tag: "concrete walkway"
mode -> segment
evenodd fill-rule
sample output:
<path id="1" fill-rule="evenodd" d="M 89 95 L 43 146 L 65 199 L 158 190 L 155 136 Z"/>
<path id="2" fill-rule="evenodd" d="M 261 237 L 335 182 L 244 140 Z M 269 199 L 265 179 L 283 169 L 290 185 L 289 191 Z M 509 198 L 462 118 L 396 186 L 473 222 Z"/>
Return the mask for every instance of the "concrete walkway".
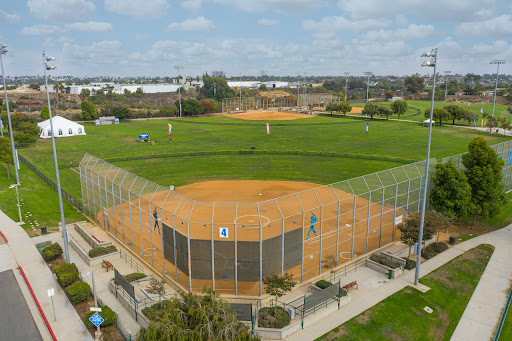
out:
<path id="1" fill-rule="evenodd" d="M 446 251 L 429 260 L 422 263 L 420 270 L 420 277 L 424 276 L 468 250 L 481 244 L 491 244 L 496 248 L 486 269 L 465 311 L 453 336 L 452 340 L 488 340 L 497 325 L 506 301 L 512 275 L 512 266 L 507 261 L 512 257 L 512 225 L 491 233 L 477 237 L 451 247 Z M 384 299 L 407 286 L 413 286 L 414 280 L 414 270 L 408 271 L 402 276 L 390 281 L 382 280 L 380 287 L 363 282 L 358 282 L 360 290 L 351 290 L 351 303 L 341 309 L 308 327 L 290 336 L 285 340 L 313 340 L 319 337 L 372 307 Z M 358 270 L 351 276 L 357 279 Z"/>
<path id="2" fill-rule="evenodd" d="M 17 267 L 22 267 L 43 310 L 57 339 L 62 340 L 69 340 L 92 341 L 93 339 L 57 281 L 24 229 L 6 215 L 0 210 L 0 230 L 8 240 L 7 244 L 0 245 L 0 268 L 4 270 L 12 269 L 19 284 L 25 299 L 40 333 L 44 340 L 52 340 L 31 295 Z M 55 293 L 53 300 L 55 307 L 56 323 L 54 319 L 52 304 L 46 291 L 54 287 Z"/>

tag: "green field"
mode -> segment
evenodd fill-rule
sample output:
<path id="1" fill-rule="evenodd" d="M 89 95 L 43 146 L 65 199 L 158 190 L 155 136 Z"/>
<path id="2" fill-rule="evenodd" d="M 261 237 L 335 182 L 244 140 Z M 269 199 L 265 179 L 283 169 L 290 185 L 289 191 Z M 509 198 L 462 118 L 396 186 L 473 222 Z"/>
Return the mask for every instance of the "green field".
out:
<path id="1" fill-rule="evenodd" d="M 501 341 L 512 341 L 512 311 L 509 306 L 505 320 L 503 324 L 499 339 Z"/>
<path id="2" fill-rule="evenodd" d="M 449 340 L 453 333 L 494 250 L 493 246 L 482 244 L 466 252 L 420 279 L 421 283 L 431 288 L 428 292 L 423 293 L 411 287 L 407 287 L 390 296 L 368 310 L 329 332 L 318 339 L 323 341 L 340 340 L 413 340 Z M 427 305 L 434 310 L 432 314 L 428 314 L 423 309 Z"/>
<path id="3" fill-rule="evenodd" d="M 386 156 L 418 160 L 425 158 L 428 129 L 418 124 L 396 121 L 370 120 L 370 134 L 365 133 L 366 120 L 324 115 L 300 120 L 274 122 L 270 124 L 270 137 L 266 133 L 265 121 L 248 121 L 224 117 L 202 118 L 186 118 L 187 123 L 173 120 L 173 142 L 168 143 L 167 120 L 129 122 L 114 126 L 85 126 L 88 135 L 56 140 L 60 164 L 80 162 L 86 151 L 101 158 L 196 151 L 208 150 L 247 150 L 254 146 L 257 150 L 306 151 L 315 151 Z M 300 180 L 326 184 L 398 166 L 396 162 L 315 156 L 279 155 L 238 155 L 222 156 L 216 155 L 129 161 L 116 163 L 116 165 L 164 186 L 172 185 L 179 186 L 199 181 L 220 179 Z M 479 134 L 475 131 L 451 127 L 434 127 L 432 141 L 432 157 L 440 158 L 467 151 L 468 142 Z M 21 154 L 48 176 L 54 178 L 51 140 L 39 140 L 19 150 Z M 81 197 L 78 169 L 61 169 L 62 188 L 77 198 Z M 506 137 L 484 133 L 490 144 L 506 141 Z M 137 135 L 148 132 L 155 144 L 137 142 Z"/>

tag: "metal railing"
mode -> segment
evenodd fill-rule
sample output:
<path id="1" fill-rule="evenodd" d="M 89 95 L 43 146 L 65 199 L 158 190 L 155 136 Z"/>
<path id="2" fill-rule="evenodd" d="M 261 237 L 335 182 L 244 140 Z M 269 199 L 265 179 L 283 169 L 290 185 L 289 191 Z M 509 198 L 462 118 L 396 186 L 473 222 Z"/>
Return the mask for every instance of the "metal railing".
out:
<path id="1" fill-rule="evenodd" d="M 366 261 L 368 257 L 364 257 L 338 269 L 334 270 L 334 271 L 321 276 L 315 280 L 315 283 L 321 280 L 326 280 L 332 283 L 335 283 L 339 281 L 342 277 L 346 277 L 349 273 L 356 271 L 357 269 L 365 266 Z"/>
<path id="2" fill-rule="evenodd" d="M 121 258 L 125 260 L 131 267 L 136 269 L 136 272 L 143 273 L 145 269 L 134 260 L 125 252 L 124 252 L 121 248 L 120 253 Z"/>
<path id="3" fill-rule="evenodd" d="M 56 191 L 57 191 L 57 187 L 56 183 L 45 175 L 28 161 L 25 158 L 18 154 L 18 157 L 20 161 L 21 161 L 37 175 L 51 187 Z M 81 202 L 82 201 L 80 201 L 69 194 L 64 190 L 61 190 L 62 196 L 62 197 L 72 205 L 77 208 L 80 212 L 84 212 L 84 208 Z"/>

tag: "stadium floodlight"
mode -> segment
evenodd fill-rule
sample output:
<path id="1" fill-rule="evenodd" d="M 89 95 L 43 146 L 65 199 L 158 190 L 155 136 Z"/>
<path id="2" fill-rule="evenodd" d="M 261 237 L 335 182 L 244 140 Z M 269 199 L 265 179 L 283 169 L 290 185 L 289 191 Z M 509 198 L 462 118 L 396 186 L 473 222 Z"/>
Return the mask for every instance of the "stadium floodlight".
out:
<path id="1" fill-rule="evenodd" d="M 348 72 L 344 72 L 346 82 L 345 83 L 345 104 L 347 101 L 347 89 L 348 79 L 348 75 L 350 75 L 350 73 Z"/>
<path id="2" fill-rule="evenodd" d="M 501 64 L 505 64 L 506 62 L 506 60 L 492 60 L 491 59 L 490 64 L 497 64 L 497 70 L 495 87 L 493 105 L 492 116 L 494 116 L 495 109 L 495 105 L 497 92 L 498 79 L 499 71 L 499 65 Z"/>
<path id="3" fill-rule="evenodd" d="M 242 78 L 242 74 L 240 71 L 240 79 L 239 92 L 240 96 L 239 103 L 239 111 L 242 111 L 242 90 L 241 92 L 242 87 L 242 83 L 241 76 Z"/>
<path id="4" fill-rule="evenodd" d="M 445 81 L 445 99 L 444 99 L 446 103 L 447 95 L 447 88 L 448 82 L 446 78 Z M 445 74 L 445 78 L 449 76 L 448 75 L 452 72 L 450 71 L 443 71 Z"/>
<path id="5" fill-rule="evenodd" d="M 52 145 L 53 149 L 54 162 L 56 175 L 57 188 L 62 228 L 62 233 L 64 244 L 64 248 L 66 263 L 70 263 L 68 245 L 68 235 L 66 229 L 62 197 L 62 193 L 60 181 L 59 169 L 58 165 L 57 152 L 55 142 L 55 134 L 54 132 L 52 115 L 47 76 L 47 70 L 54 70 L 57 68 L 55 66 L 47 63 L 46 61 L 55 60 L 55 58 L 47 56 L 43 50 L 42 54 L 43 58 L 43 64 L 47 97 L 48 104 L 50 125 Z"/>
<path id="6" fill-rule="evenodd" d="M 420 271 L 421 251 L 422 240 L 423 236 L 424 220 L 426 205 L 426 198 L 428 185 L 429 171 L 430 148 L 431 146 L 431 138 L 433 119 L 433 112 L 434 100 L 436 77 L 437 48 L 434 48 L 431 52 L 423 54 L 422 57 L 427 57 L 432 59 L 426 62 L 422 62 L 422 66 L 430 67 L 434 67 L 434 73 L 430 113 L 429 127 L 426 159 L 424 180 L 422 198 L 421 208 L 420 223 L 418 243 L 418 247 L 416 251 L 417 257 L 414 285 L 418 285 Z"/>
<path id="7" fill-rule="evenodd" d="M 178 70 L 178 81 L 179 89 L 178 87 L 179 93 L 179 110 L 180 118 L 182 117 L 182 113 L 181 96 L 181 87 L 180 74 L 180 70 L 184 68 L 183 66 L 173 66 L 175 67 L 173 68 Z"/>
<path id="8" fill-rule="evenodd" d="M 364 72 L 364 75 L 368 76 L 367 77 L 367 85 L 366 100 L 366 104 L 368 104 L 369 100 L 369 79 L 371 75 L 372 77 L 373 73 L 371 72 Z"/>
<path id="9" fill-rule="evenodd" d="M 51 56 L 45 55 L 45 57 L 44 57 L 47 62 L 54 61 L 55 59 L 56 58 Z"/>
<path id="10" fill-rule="evenodd" d="M 2 55 L 7 53 L 8 51 L 8 46 L 3 44 L 0 44 L 0 54 L 2 54 Z"/>

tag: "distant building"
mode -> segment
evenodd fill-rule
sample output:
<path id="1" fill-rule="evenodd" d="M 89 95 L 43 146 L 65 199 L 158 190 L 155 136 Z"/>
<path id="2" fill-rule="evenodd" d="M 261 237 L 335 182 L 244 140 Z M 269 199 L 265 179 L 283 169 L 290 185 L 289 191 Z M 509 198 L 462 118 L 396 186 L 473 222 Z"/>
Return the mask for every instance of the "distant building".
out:
<path id="1" fill-rule="evenodd" d="M 223 71 L 212 71 L 212 77 L 220 77 L 225 78 L 225 72 Z"/>

